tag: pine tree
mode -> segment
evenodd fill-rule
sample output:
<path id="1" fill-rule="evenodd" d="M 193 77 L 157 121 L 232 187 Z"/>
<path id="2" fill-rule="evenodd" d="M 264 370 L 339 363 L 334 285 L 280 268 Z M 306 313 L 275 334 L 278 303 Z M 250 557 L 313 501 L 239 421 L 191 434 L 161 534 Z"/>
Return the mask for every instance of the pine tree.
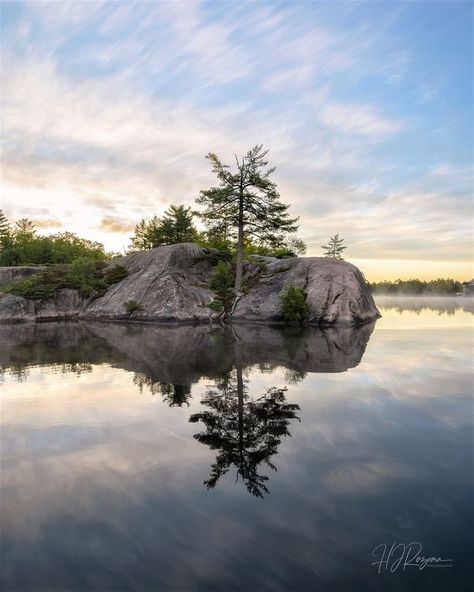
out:
<path id="1" fill-rule="evenodd" d="M 31 240 L 36 234 L 36 228 L 34 222 L 27 218 L 23 218 L 16 221 L 15 226 L 15 231 L 16 235 L 24 239 L 24 240 L 29 239 Z"/>
<path id="2" fill-rule="evenodd" d="M 132 249 L 137 250 L 147 250 L 161 246 L 194 241 L 197 236 L 197 232 L 193 224 L 193 214 L 190 207 L 171 205 L 161 219 L 155 216 L 149 220 L 143 219 L 135 226 L 134 235 L 131 240 Z"/>
<path id="3" fill-rule="evenodd" d="M 159 245 L 155 244 L 155 240 L 158 230 L 159 224 L 159 220 L 156 216 L 149 220 L 142 219 L 135 225 L 134 234 L 131 239 L 131 249 L 140 251 L 151 249 Z"/>
<path id="4" fill-rule="evenodd" d="M 3 211 L 4 210 L 0 210 L 0 238 L 8 236 L 10 234 L 11 230 L 10 224 Z"/>
<path id="5" fill-rule="evenodd" d="M 250 238 L 271 246 L 280 246 L 286 234 L 296 232 L 298 218 L 291 218 L 288 213 L 289 206 L 282 203 L 275 184 L 271 177 L 276 168 L 266 168 L 268 164 L 266 157 L 268 151 L 264 150 L 262 145 L 256 145 L 240 159 L 235 155 L 236 168 L 233 173 L 230 166 L 221 162 L 217 154 L 209 153 L 206 157 L 210 162 L 219 182 L 218 186 L 201 191 L 197 203 L 205 207 L 204 211 L 200 214 L 202 218 L 211 228 L 219 224 L 226 227 L 237 239 L 236 270 L 234 292 L 238 296 L 241 292 L 244 240 Z"/>
<path id="6" fill-rule="evenodd" d="M 327 245 L 321 246 L 324 252 L 324 257 L 330 257 L 341 260 L 343 260 L 342 253 L 347 247 L 342 245 L 344 238 L 339 239 L 339 235 L 337 234 L 331 237 Z"/>
<path id="7" fill-rule="evenodd" d="M 196 237 L 196 230 L 193 224 L 193 214 L 190 207 L 179 205 L 180 206 L 171 205 L 162 218 L 160 226 L 160 244 L 174 244 L 194 241 Z"/>

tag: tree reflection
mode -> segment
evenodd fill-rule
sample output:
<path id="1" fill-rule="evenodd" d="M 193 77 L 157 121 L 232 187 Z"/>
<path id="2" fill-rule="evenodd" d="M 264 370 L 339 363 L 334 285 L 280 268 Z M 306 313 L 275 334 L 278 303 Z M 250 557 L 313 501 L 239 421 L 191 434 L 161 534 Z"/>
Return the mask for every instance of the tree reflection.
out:
<path id="1" fill-rule="evenodd" d="M 143 392 L 145 386 L 153 396 L 157 394 L 162 395 L 163 401 L 171 407 L 181 407 L 185 404 L 189 407 L 189 400 L 191 397 L 191 386 L 187 384 L 174 384 L 157 381 L 142 373 L 134 373 L 133 383 L 138 386 L 140 393 Z"/>
<path id="2" fill-rule="evenodd" d="M 282 438 L 290 435 L 288 428 L 291 419 L 299 419 L 296 414 L 299 409 L 299 405 L 286 403 L 286 388 L 269 388 L 263 395 L 256 399 L 250 398 L 246 382 L 243 378 L 242 367 L 238 366 L 236 370 L 232 370 L 223 379 L 216 381 L 214 387 L 208 390 L 201 403 L 209 409 L 192 415 L 189 421 L 193 423 L 202 422 L 206 430 L 193 436 L 200 442 L 218 451 L 215 462 L 212 466 L 209 479 L 204 482 L 208 489 L 214 488 L 221 476 L 227 473 L 233 464 L 237 470 L 237 477 L 242 479 L 248 491 L 254 496 L 261 497 L 269 491 L 266 485 L 268 477 L 258 473 L 259 466 L 263 464 L 276 471 L 276 467 L 271 461 L 271 457 L 276 454 Z"/>

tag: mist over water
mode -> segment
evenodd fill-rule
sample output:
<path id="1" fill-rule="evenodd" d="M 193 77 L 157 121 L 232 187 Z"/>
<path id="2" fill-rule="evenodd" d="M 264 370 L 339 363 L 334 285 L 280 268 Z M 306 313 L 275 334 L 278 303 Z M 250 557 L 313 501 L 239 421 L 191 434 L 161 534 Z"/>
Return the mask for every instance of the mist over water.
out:
<path id="1" fill-rule="evenodd" d="M 453 314 L 458 311 L 462 311 L 474 314 L 474 297 L 468 297 L 460 296 L 456 297 L 448 296 L 416 296 L 400 294 L 396 296 L 390 295 L 375 295 L 374 298 L 378 306 L 390 310 L 396 309 L 400 314 L 409 311 L 415 312 L 430 311 L 449 314 Z"/>
<path id="2" fill-rule="evenodd" d="M 268 591 L 349 590 L 468 590 L 471 580 L 472 516 L 472 299 L 376 297 L 382 316 L 377 323 L 359 328 L 315 329 L 238 326 L 231 328 L 142 326 L 118 324 L 50 323 L 0 326 L 0 362 L 2 386 L 1 441 L 2 587 L 6 590 Z M 424 554 L 453 559 L 453 568 L 378 572 L 371 552 L 378 544 L 421 542 Z"/>

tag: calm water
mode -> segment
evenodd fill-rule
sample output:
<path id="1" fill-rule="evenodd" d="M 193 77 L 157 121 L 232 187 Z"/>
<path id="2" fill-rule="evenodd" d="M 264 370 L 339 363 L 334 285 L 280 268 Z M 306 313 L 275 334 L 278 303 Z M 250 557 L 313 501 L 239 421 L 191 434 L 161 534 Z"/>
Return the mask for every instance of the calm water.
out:
<path id="1" fill-rule="evenodd" d="M 472 583 L 472 344 L 473 310 L 468 300 L 413 301 L 380 299 L 382 320 L 358 330 L 280 330 L 239 326 L 225 331 L 188 327 L 62 324 L 0 326 L 0 366 L 2 370 L 1 437 L 2 591 L 194 591 L 217 592 L 413 590 L 470 590 Z M 391 560 L 379 565 L 384 543 L 422 544 L 421 554 L 453 561 L 422 569 Z M 416 553 L 413 547 L 398 547 L 395 554 Z"/>

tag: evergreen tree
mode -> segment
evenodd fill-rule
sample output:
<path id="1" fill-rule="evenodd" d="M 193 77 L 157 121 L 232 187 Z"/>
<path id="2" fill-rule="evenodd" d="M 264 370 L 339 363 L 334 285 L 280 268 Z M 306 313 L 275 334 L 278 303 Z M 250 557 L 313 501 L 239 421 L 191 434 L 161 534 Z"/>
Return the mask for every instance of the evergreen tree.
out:
<path id="1" fill-rule="evenodd" d="M 339 239 L 339 235 L 337 234 L 331 237 L 327 245 L 320 246 L 324 252 L 324 257 L 331 257 L 339 260 L 343 259 L 342 255 L 343 249 L 344 251 L 347 247 L 342 245 L 344 238 Z"/>
<path id="2" fill-rule="evenodd" d="M 209 153 L 206 157 L 210 162 L 219 182 L 218 186 L 201 191 L 197 204 L 204 206 L 204 210 L 200 215 L 209 226 L 214 227 L 219 224 L 226 227 L 231 235 L 237 238 L 236 270 L 234 292 L 238 296 L 241 290 L 244 245 L 247 238 L 253 239 L 276 248 L 281 245 L 286 235 L 297 231 L 297 218 L 291 218 L 287 211 L 289 206 L 282 203 L 275 184 L 271 177 L 276 168 L 266 168 L 268 164 L 266 157 L 268 151 L 263 150 L 263 145 L 256 145 L 240 159 L 236 156 L 236 170 L 232 172 L 229 165 L 223 163 L 215 153 Z"/>
<path id="3" fill-rule="evenodd" d="M 161 244 L 174 244 L 194 241 L 196 237 L 197 233 L 193 223 L 193 214 L 190 207 L 179 205 L 180 206 L 171 205 L 162 218 L 159 230 Z"/>
<path id="4" fill-rule="evenodd" d="M 147 250 L 160 246 L 195 241 L 197 237 L 197 232 L 193 223 L 193 214 L 190 207 L 171 205 L 161 219 L 156 216 L 149 220 L 143 219 L 135 226 L 134 234 L 131 240 L 132 249 L 137 250 Z"/>
<path id="5" fill-rule="evenodd" d="M 3 211 L 3 210 L 0 209 L 0 238 L 5 237 L 10 235 L 11 229 L 10 224 Z"/>
<path id="6" fill-rule="evenodd" d="M 20 236 L 24 239 L 33 238 L 36 234 L 36 228 L 33 222 L 27 218 L 23 218 L 16 221 L 14 230 L 16 235 Z"/>
<path id="7" fill-rule="evenodd" d="M 160 222 L 159 217 L 155 216 L 149 220 L 143 219 L 138 222 L 135 227 L 133 236 L 131 240 L 131 244 L 132 250 L 148 250 L 159 246 L 159 230 Z"/>

